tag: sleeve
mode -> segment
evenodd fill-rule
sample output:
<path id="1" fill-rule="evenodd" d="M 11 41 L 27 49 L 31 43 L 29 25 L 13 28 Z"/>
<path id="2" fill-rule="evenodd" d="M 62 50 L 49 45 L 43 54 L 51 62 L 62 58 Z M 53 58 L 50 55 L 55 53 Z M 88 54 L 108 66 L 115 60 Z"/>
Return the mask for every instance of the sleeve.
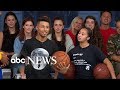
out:
<path id="1" fill-rule="evenodd" d="M 115 48 L 114 38 L 112 36 L 108 39 L 107 48 L 108 55 L 109 57 L 114 54 L 115 54 L 116 51 Z"/>
<path id="2" fill-rule="evenodd" d="M 69 35 L 67 33 L 66 35 L 66 40 L 65 44 L 66 48 L 66 52 L 68 52 L 75 47 L 73 42 Z"/>
<path id="3" fill-rule="evenodd" d="M 20 43 L 19 37 L 17 37 L 14 42 L 14 53 L 19 54 L 20 54 L 21 48 L 20 46 L 21 42 Z"/>
<path id="4" fill-rule="evenodd" d="M 95 46 L 94 50 L 95 52 L 96 60 L 97 58 L 98 62 L 103 62 L 105 58 L 107 58 L 105 54 L 97 47 Z"/>
<path id="5" fill-rule="evenodd" d="M 68 53 L 69 56 L 71 61 L 73 61 L 72 55 L 72 51 L 71 49 Z"/>
<path id="6" fill-rule="evenodd" d="M 28 45 L 29 45 L 27 41 L 28 40 L 26 40 L 23 45 L 22 49 L 20 53 L 20 55 L 25 57 L 25 59 L 28 55 Z"/>

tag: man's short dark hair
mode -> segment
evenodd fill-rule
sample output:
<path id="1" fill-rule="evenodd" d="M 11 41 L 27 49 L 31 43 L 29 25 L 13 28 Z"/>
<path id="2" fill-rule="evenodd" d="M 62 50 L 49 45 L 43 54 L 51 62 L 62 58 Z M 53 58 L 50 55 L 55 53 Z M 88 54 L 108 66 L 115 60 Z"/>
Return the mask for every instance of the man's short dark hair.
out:
<path id="1" fill-rule="evenodd" d="M 37 24 L 41 21 L 43 21 L 48 22 L 51 26 L 51 22 L 49 17 L 47 16 L 41 16 L 43 17 L 39 17 L 37 20 Z"/>
<path id="2" fill-rule="evenodd" d="M 110 13 L 110 14 L 112 18 L 112 13 L 113 12 L 109 11 L 105 10 L 107 11 L 101 11 L 100 14 L 100 18 L 104 12 L 106 12 Z"/>

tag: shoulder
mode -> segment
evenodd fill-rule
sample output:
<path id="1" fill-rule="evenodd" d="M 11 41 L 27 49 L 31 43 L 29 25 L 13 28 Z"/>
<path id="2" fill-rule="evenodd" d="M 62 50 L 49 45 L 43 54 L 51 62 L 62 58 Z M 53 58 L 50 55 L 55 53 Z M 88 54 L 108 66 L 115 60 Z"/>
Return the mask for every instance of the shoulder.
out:
<path id="1" fill-rule="evenodd" d="M 28 44 L 36 41 L 36 39 L 34 38 L 29 39 L 25 40 L 25 43 L 29 43 Z"/>
<path id="2" fill-rule="evenodd" d="M 114 31 L 116 31 L 116 29 L 111 27 L 110 26 L 109 30 Z"/>
<path id="3" fill-rule="evenodd" d="M 108 39 L 112 39 L 117 38 L 117 34 L 113 34 L 109 36 L 111 37 Z"/>
<path id="4" fill-rule="evenodd" d="M 75 52 L 79 50 L 80 48 L 81 47 L 77 46 L 73 48 L 68 52 Z"/>
<path id="5" fill-rule="evenodd" d="M 19 42 L 18 41 L 20 42 L 19 36 L 18 36 L 15 38 L 15 42 Z"/>
<path id="6" fill-rule="evenodd" d="M 0 35 L 3 35 L 3 33 L 4 32 L 0 31 Z"/>
<path id="7" fill-rule="evenodd" d="M 71 37 L 70 38 L 69 34 L 65 34 L 65 38 L 69 40 Z"/>
<path id="8" fill-rule="evenodd" d="M 92 51 L 90 52 L 94 51 L 92 52 L 99 51 L 100 51 L 100 48 L 96 47 L 98 46 L 92 45 L 90 44 L 88 48 Z"/>
<path id="9" fill-rule="evenodd" d="M 50 34 L 46 37 L 51 40 L 52 34 Z"/>
<path id="10" fill-rule="evenodd" d="M 98 47 L 94 45 L 90 44 L 89 47 L 89 48 L 93 48 L 91 49 L 95 48 L 96 49 L 97 48 L 98 50 Z"/>
<path id="11" fill-rule="evenodd" d="M 0 32 L 0 37 L 3 38 L 3 32 Z"/>
<path id="12" fill-rule="evenodd" d="M 68 29 L 68 30 L 65 31 L 66 34 L 68 34 L 72 31 Z"/>
<path id="13" fill-rule="evenodd" d="M 113 33 L 113 35 L 117 33 L 116 29 L 112 28 L 109 28 L 109 29 L 111 33 L 111 36 Z"/>

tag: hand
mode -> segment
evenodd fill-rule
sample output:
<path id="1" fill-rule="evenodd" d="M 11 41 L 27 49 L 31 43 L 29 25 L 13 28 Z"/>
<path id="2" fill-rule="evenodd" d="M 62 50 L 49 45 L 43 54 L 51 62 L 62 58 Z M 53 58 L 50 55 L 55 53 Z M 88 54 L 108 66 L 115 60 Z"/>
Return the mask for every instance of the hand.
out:
<path id="1" fill-rule="evenodd" d="M 21 66 L 19 70 L 20 74 L 23 75 L 25 74 L 25 67 L 23 66 Z"/>
<path id="2" fill-rule="evenodd" d="M 54 70 L 60 73 L 65 74 L 69 68 L 70 66 L 70 64 L 66 67 L 64 63 L 58 63 L 60 64 L 56 67 L 59 68 Z M 58 71 L 58 69 L 59 69 L 59 70 Z"/>
<path id="3" fill-rule="evenodd" d="M 9 60 L 8 62 L 9 59 L 5 53 L 2 53 L 2 59 L 0 60 L 2 63 L 1 67 L 4 67 L 9 64 Z"/>
<path id="4" fill-rule="evenodd" d="M 57 79 L 59 73 L 55 70 L 55 72 L 53 78 L 56 79 Z"/>
<path id="5" fill-rule="evenodd" d="M 19 71 L 21 76 L 21 79 L 26 79 L 25 68 L 26 67 L 22 66 Z"/>
<path id="6" fill-rule="evenodd" d="M 112 79 L 116 79 L 116 76 L 113 76 Z"/>
<path id="7" fill-rule="evenodd" d="M 26 79 L 26 74 L 19 74 L 21 75 L 21 79 Z"/>

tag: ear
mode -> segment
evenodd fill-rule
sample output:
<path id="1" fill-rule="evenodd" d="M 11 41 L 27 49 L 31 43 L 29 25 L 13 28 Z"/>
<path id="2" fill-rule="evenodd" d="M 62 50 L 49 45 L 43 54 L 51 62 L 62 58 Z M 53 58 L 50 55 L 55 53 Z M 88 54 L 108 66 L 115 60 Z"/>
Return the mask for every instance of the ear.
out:
<path id="1" fill-rule="evenodd" d="M 35 27 L 37 31 L 38 29 L 37 25 L 36 27 Z"/>
<path id="2" fill-rule="evenodd" d="M 91 38 L 89 37 L 86 39 L 89 40 Z"/>
<path id="3" fill-rule="evenodd" d="M 24 25 L 22 28 L 24 29 Z"/>
<path id="4" fill-rule="evenodd" d="M 64 26 L 63 24 L 63 28 L 64 30 Z"/>

